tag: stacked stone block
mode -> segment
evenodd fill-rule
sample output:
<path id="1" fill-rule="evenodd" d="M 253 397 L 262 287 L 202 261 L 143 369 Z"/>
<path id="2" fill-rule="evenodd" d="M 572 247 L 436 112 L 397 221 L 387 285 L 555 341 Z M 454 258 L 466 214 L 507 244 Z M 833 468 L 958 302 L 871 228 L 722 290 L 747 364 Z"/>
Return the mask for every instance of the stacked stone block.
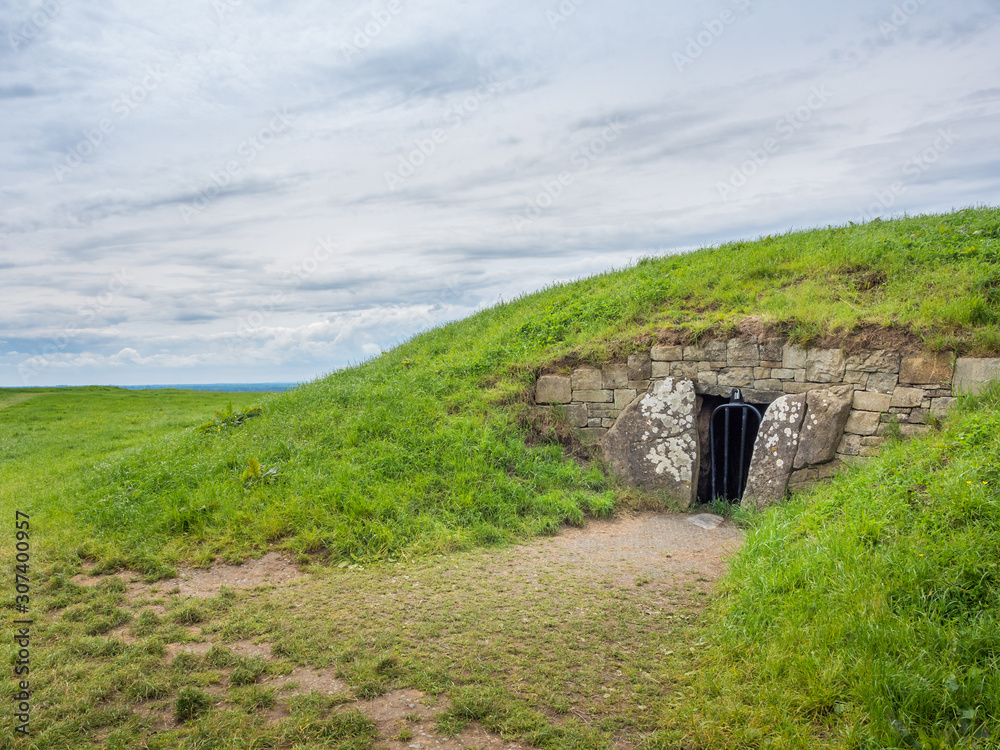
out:
<path id="1" fill-rule="evenodd" d="M 747 402 L 769 404 L 784 395 L 795 395 L 845 385 L 854 391 L 852 405 L 834 461 L 821 467 L 796 468 L 789 485 L 796 488 L 830 477 L 841 464 L 876 454 L 888 435 L 898 430 L 905 438 L 928 431 L 933 420 L 943 418 L 955 402 L 952 389 L 975 392 L 989 379 L 1000 379 L 1000 359 L 955 358 L 950 352 L 908 355 L 886 349 L 847 353 L 842 349 L 802 348 L 778 338 L 758 339 L 744 337 L 723 341 L 710 341 L 696 346 L 664 345 L 628 357 L 627 362 L 577 368 L 570 375 L 543 375 L 537 383 L 535 399 L 539 409 L 558 410 L 588 444 L 596 444 L 614 424 L 620 413 L 653 383 L 669 377 L 694 381 L 698 395 L 730 396 L 734 388 L 740 388 Z"/>

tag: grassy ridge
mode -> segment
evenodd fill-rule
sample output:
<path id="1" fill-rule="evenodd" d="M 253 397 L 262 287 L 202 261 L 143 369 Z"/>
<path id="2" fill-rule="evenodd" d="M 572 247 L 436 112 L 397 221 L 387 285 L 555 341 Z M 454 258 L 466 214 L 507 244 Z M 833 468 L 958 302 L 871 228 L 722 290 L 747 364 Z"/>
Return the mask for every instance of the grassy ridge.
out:
<path id="1" fill-rule="evenodd" d="M 729 333 L 748 318 L 783 329 L 801 342 L 863 325 L 892 326 L 923 338 L 930 347 L 954 346 L 965 352 L 1000 352 L 1000 209 L 984 208 L 870 224 L 793 233 L 676 256 L 642 260 L 633 267 L 546 290 L 425 333 L 374 360 L 260 402 L 265 413 L 240 427 L 205 436 L 192 431 L 157 437 L 148 445 L 98 463 L 80 480 L 33 498 L 40 508 L 72 507 L 79 522 L 109 543 L 100 554 L 120 562 L 179 555 L 239 555 L 275 543 L 302 552 L 363 559 L 492 543 L 581 521 L 585 513 L 607 514 L 621 498 L 600 471 L 582 469 L 553 445 L 525 445 L 520 400 L 541 366 L 565 356 L 600 361 L 648 346 L 663 331 L 691 339 L 706 332 Z M 269 477 L 244 476 L 255 461 Z"/>

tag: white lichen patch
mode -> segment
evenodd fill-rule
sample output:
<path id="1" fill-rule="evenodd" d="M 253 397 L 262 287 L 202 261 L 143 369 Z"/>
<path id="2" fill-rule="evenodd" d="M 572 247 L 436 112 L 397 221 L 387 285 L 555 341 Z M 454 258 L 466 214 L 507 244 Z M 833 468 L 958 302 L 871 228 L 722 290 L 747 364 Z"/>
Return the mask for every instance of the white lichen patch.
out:
<path id="1" fill-rule="evenodd" d="M 667 378 L 655 385 L 652 391 L 644 396 L 640 402 L 641 415 L 651 424 L 658 421 L 662 425 L 666 435 L 673 435 L 694 424 L 693 412 L 696 399 L 693 382 L 686 380 L 676 380 L 672 378 Z M 652 433 L 659 435 L 659 428 L 651 426 Z"/>
<path id="2" fill-rule="evenodd" d="M 678 437 L 666 439 L 651 447 L 645 457 L 652 464 L 657 475 L 667 475 L 679 482 L 691 482 L 693 473 L 693 457 L 695 446 L 694 441 L 690 435 L 683 435 Z"/>

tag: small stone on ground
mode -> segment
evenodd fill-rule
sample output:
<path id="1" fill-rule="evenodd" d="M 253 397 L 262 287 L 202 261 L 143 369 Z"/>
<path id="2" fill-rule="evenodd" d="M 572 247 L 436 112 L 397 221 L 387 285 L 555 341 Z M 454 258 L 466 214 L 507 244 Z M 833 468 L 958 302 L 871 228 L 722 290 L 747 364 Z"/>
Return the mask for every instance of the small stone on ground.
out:
<path id="1" fill-rule="evenodd" d="M 704 513 L 689 517 L 688 522 L 703 529 L 710 530 L 714 530 L 724 523 L 725 519 L 717 515 Z"/>

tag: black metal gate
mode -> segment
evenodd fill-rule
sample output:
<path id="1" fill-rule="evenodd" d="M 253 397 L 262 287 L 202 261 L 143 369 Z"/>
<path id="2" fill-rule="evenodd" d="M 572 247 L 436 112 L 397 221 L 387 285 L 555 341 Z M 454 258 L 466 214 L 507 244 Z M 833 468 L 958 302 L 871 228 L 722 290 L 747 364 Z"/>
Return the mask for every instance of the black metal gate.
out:
<path id="1" fill-rule="evenodd" d="M 754 441 L 762 420 L 761 412 L 750 404 L 745 403 L 740 389 L 734 389 L 730 402 L 716 408 L 712 414 L 710 424 L 712 498 L 736 502 L 740 501 L 745 490 Z"/>

